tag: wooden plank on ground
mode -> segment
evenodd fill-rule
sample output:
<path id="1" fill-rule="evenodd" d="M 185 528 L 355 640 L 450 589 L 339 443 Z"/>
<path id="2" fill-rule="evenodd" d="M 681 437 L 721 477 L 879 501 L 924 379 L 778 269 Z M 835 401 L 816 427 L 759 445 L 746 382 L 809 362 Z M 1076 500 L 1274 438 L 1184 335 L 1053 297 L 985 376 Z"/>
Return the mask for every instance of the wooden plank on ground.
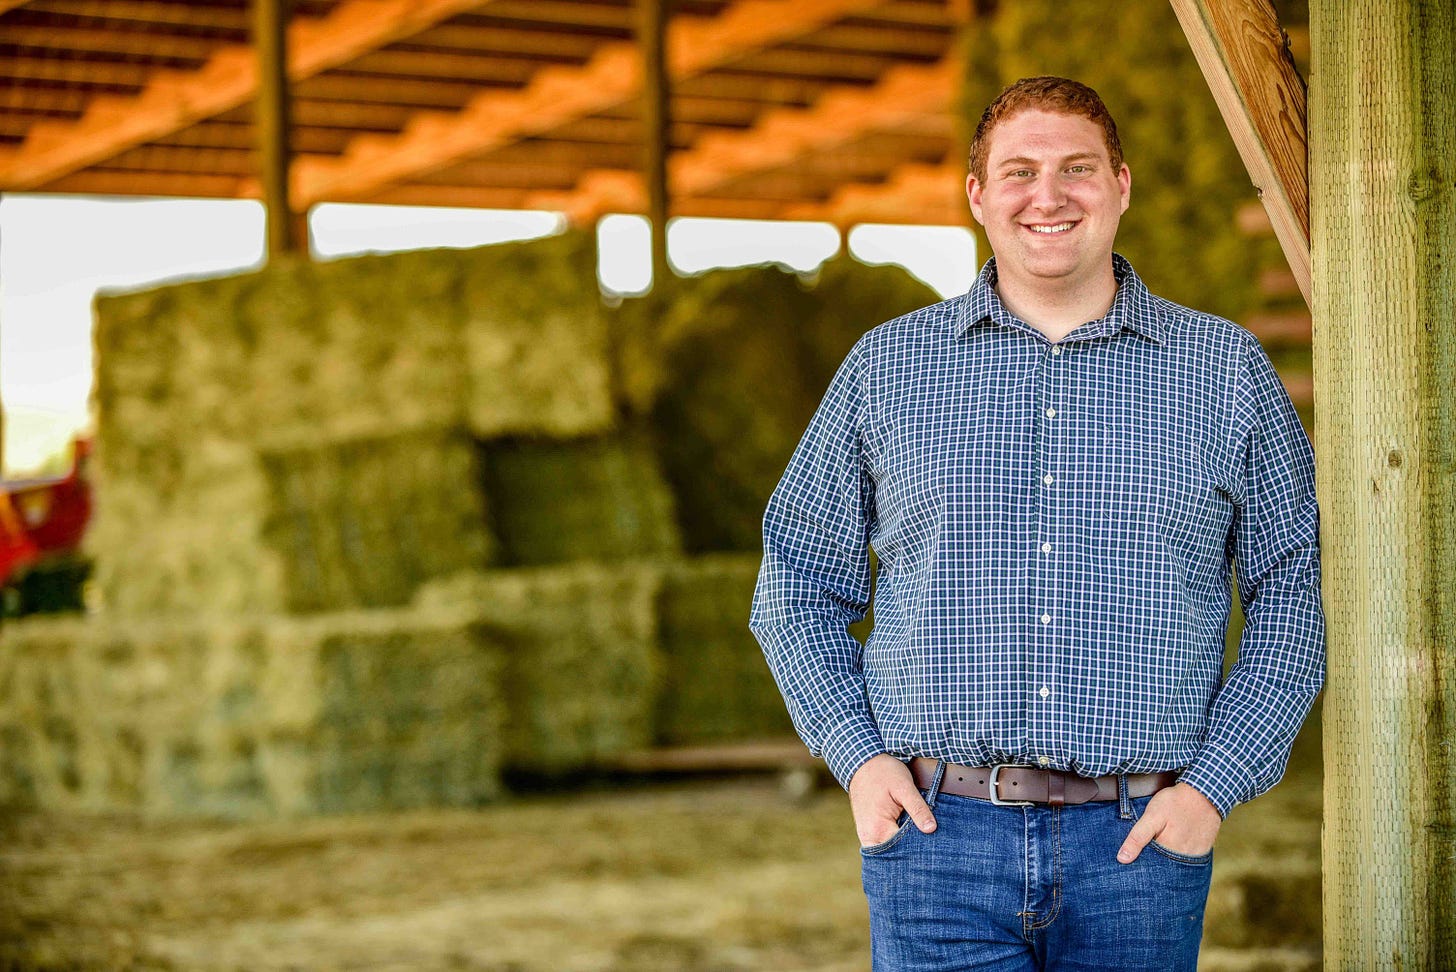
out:
<path id="1" fill-rule="evenodd" d="M 615 768 L 633 772 L 724 772 L 797 769 L 821 765 L 821 761 L 810 755 L 803 743 L 794 738 L 785 738 L 720 744 L 647 749 L 626 753 L 615 762 Z"/>

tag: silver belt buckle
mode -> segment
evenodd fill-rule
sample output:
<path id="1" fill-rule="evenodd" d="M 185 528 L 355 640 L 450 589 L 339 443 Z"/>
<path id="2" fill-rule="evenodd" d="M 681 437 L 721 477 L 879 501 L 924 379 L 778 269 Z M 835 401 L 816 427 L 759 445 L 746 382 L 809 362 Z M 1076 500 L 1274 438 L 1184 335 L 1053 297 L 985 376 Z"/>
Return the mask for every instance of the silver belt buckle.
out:
<path id="1" fill-rule="evenodd" d="M 1000 798 L 998 790 L 1000 771 L 1005 768 L 1031 768 L 1026 764 L 1016 764 L 1002 763 L 991 766 L 989 781 L 989 796 L 992 803 L 999 806 L 1028 806 L 1033 805 L 1033 801 L 1021 800 L 1008 800 Z"/>

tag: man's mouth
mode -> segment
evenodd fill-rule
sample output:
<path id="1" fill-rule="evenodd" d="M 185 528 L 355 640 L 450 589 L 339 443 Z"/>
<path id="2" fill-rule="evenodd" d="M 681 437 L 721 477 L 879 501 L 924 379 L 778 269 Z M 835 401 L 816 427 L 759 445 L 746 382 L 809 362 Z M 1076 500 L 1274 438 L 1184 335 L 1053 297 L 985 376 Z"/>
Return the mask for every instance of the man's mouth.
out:
<path id="1" fill-rule="evenodd" d="M 1072 221 L 1062 222 L 1064 223 L 1052 224 L 1035 224 L 1027 225 L 1027 228 L 1033 232 L 1045 235 L 1052 235 L 1062 233 L 1070 230 L 1076 223 Z"/>

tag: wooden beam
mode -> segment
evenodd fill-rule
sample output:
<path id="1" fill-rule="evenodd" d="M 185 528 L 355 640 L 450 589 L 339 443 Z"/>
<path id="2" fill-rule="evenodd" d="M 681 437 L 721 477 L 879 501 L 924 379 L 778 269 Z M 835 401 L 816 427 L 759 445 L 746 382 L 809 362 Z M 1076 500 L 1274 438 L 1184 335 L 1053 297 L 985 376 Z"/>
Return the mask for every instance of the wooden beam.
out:
<path id="1" fill-rule="evenodd" d="M 285 254 L 308 253 L 306 226 L 300 227 L 289 200 L 289 173 L 291 158 L 288 79 L 286 70 L 287 54 L 287 28 L 289 0 L 251 0 L 253 15 L 253 45 L 256 52 L 258 77 L 256 137 L 265 216 L 266 252 L 269 258 Z"/>
<path id="2" fill-rule="evenodd" d="M 145 88 L 136 97 L 94 96 L 82 117 L 74 122 L 37 124 L 21 147 L 0 156 L 0 191 L 37 190 L 67 174 L 115 156 L 125 150 L 238 106 L 256 95 L 259 79 L 256 61 L 249 45 L 226 45 L 213 54 L 202 68 L 192 72 L 161 70 L 153 72 Z M 420 32 L 445 19 L 475 8 L 490 0 L 346 0 L 321 20 L 295 20 L 288 29 L 288 77 L 295 82 L 348 62 L 366 52 Z"/>
<path id="3" fill-rule="evenodd" d="M 47 13 L 55 13 L 77 18 L 100 19 L 116 22 L 134 21 L 153 30 L 172 26 L 213 28 L 246 32 L 249 24 L 246 8 L 203 6 L 187 0 L 27 0 L 19 0 L 27 9 Z M 14 6 L 13 0 L 0 0 L 0 11 L 8 1 Z"/>
<path id="4" fill-rule="evenodd" d="M 691 150 L 680 153 L 671 166 L 673 193 L 683 196 L 709 195 L 730 181 L 752 173 L 789 165 L 806 154 L 830 151 L 847 144 L 869 132 L 891 130 L 921 114 L 945 112 L 950 108 L 961 71 L 953 57 L 929 66 L 901 66 L 890 69 L 872 88 L 834 88 L 808 109 L 787 108 L 772 110 L 747 132 L 706 134 Z"/>
<path id="5" fill-rule="evenodd" d="M 825 203 L 795 203 L 782 208 L 779 218 L 828 221 L 844 227 L 864 222 L 889 223 L 920 223 L 932 225 L 968 225 L 970 208 L 965 195 L 965 171 L 962 165 L 907 163 L 897 168 L 884 183 L 874 186 L 855 184 L 842 187 Z"/>
<path id="6" fill-rule="evenodd" d="M 1251 178 L 1269 214 L 1276 235 L 1307 303 L 1311 297 L 1310 234 L 1305 85 L 1297 72 L 1270 0 L 1170 0 Z"/>
<path id="7" fill-rule="evenodd" d="M 641 54 L 642 89 L 640 94 L 642 175 L 646 189 L 652 275 L 655 289 L 665 283 L 671 274 L 666 237 L 670 205 L 668 178 L 671 86 L 667 68 L 667 48 L 668 0 L 635 0 L 638 17 L 636 40 Z"/>
<path id="8" fill-rule="evenodd" d="M 1315 474 L 1321 527 L 1322 591 L 1327 623 L 1328 673 L 1323 695 L 1323 968 L 1329 972 L 1456 969 L 1456 584 L 1456 259 L 1456 7 L 1448 0 L 1311 0 L 1311 174 L 1314 272 Z"/>
<path id="9" fill-rule="evenodd" d="M 641 73 L 636 50 L 630 42 L 615 42 L 605 45 L 581 68 L 545 67 L 520 91 L 482 93 L 451 118 L 435 113 L 414 119 L 398 137 L 360 136 L 341 159 L 296 167 L 295 197 L 304 205 L 325 201 L 364 201 L 388 186 L 512 142 L 541 133 L 631 99 L 641 88 Z M 675 82 L 702 73 L 803 34 L 838 19 L 871 8 L 885 0 L 737 0 L 715 18 L 677 18 L 668 30 L 668 75 Z"/>
<path id="10" fill-rule="evenodd" d="M 892 69 L 875 85 L 866 89 L 833 88 L 810 108 L 785 108 L 769 111 L 752 127 L 741 132 L 707 134 L 689 149 L 676 154 L 669 164 L 671 194 L 677 207 L 701 197 L 710 197 L 733 180 L 789 165 L 808 154 L 830 152 L 872 131 L 891 130 L 924 114 L 949 110 L 960 70 L 952 57 L 931 66 L 903 66 Z M 563 212 L 574 222 L 589 222 L 611 211 L 643 212 L 648 199 L 644 188 L 619 171 L 602 169 L 584 174 L 573 191 L 545 193 L 535 199 L 542 207 Z"/>

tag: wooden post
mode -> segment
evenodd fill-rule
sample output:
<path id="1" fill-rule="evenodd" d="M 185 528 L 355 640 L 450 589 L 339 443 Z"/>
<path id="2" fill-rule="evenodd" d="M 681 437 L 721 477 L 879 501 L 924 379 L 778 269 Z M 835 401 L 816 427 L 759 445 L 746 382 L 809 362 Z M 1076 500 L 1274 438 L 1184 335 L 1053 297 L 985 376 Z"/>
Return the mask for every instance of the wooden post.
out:
<path id="1" fill-rule="evenodd" d="M 1310 170 L 1312 206 L 1315 433 L 1330 660 L 1323 705 L 1325 781 L 1323 868 L 1324 967 L 1328 970 L 1456 970 L 1456 541 L 1456 7 L 1448 0 L 1311 0 Z"/>
<path id="2" fill-rule="evenodd" d="M 283 253 L 307 253 L 306 217 L 302 224 L 292 211 L 289 196 L 290 151 L 289 86 L 287 75 L 287 29 L 289 0 L 253 0 L 253 30 L 259 70 L 255 118 L 262 190 L 266 216 L 267 253 L 270 257 Z"/>
<path id="3" fill-rule="evenodd" d="M 1270 0 L 1170 0 L 1173 7 L 1248 172 L 1268 212 L 1277 238 L 1307 304 L 1311 300 L 1310 239 L 1306 135 L 1306 89 L 1296 70 Z"/>
<path id="4" fill-rule="evenodd" d="M 651 226 L 651 254 L 654 291 L 665 284 L 671 272 L 667 256 L 666 231 L 670 205 L 667 175 L 671 124 L 666 45 L 667 0 L 637 0 L 638 24 L 637 37 L 642 57 L 642 81 L 643 175 L 648 197 L 648 216 Z"/>

